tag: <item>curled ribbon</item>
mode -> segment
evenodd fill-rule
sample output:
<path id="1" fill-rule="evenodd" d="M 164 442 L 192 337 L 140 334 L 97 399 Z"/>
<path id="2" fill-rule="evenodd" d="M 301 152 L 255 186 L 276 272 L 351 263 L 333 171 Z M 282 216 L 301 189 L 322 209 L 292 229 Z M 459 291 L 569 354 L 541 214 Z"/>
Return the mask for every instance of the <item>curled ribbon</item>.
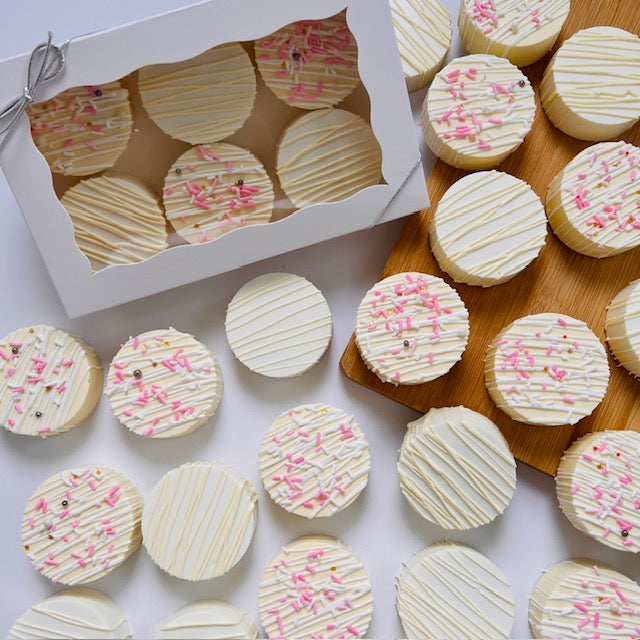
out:
<path id="1" fill-rule="evenodd" d="M 6 133 L 0 142 L 0 148 L 28 105 L 32 103 L 41 85 L 55 78 L 62 72 L 65 62 L 64 50 L 52 43 L 52 33 L 49 31 L 47 42 L 39 45 L 34 49 L 31 55 L 28 68 L 27 83 L 23 90 L 23 94 L 13 100 L 0 111 L 0 136 Z"/>

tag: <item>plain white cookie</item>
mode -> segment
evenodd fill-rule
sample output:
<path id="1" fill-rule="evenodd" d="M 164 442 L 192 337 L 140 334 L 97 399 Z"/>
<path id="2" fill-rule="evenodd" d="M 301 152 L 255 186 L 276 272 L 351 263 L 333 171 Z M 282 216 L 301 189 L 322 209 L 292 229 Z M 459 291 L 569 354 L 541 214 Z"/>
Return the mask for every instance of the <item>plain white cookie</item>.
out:
<path id="1" fill-rule="evenodd" d="M 640 379 L 640 279 L 632 282 L 618 293 L 607 307 L 605 326 L 607 343 L 617 361 L 636 377 Z"/>

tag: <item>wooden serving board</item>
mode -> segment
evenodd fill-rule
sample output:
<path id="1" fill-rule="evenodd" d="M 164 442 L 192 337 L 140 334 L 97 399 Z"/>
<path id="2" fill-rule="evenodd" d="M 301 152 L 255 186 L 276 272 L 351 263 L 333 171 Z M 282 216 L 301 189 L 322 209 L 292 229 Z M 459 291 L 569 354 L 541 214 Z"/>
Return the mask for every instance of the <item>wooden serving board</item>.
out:
<path id="1" fill-rule="evenodd" d="M 409 218 L 380 278 L 402 271 L 417 271 L 440 276 L 457 289 L 470 312 L 470 339 L 462 359 L 446 376 L 419 386 L 395 386 L 382 382 L 365 367 L 352 337 L 341 359 L 341 365 L 346 377 L 423 413 L 434 407 L 462 404 L 491 418 L 501 429 L 518 459 L 549 474 L 555 474 L 560 457 L 571 441 L 587 432 L 608 429 L 640 429 L 640 381 L 633 378 L 610 357 L 611 379 L 605 399 L 592 415 L 573 426 L 549 427 L 528 425 L 514 421 L 496 407 L 485 389 L 482 363 L 488 344 L 503 327 L 518 317 L 541 312 L 563 313 L 584 320 L 604 342 L 605 308 L 615 294 L 630 281 L 640 277 L 640 248 L 610 258 L 598 259 L 580 255 L 567 248 L 550 230 L 546 244 L 538 258 L 527 269 L 505 284 L 486 289 L 456 284 L 439 267 L 430 249 L 428 231 L 431 212 L 449 186 L 466 173 L 451 167 L 438 160 L 427 182 L 432 206 Z M 579 29 L 597 25 L 615 26 L 640 34 L 640 6 L 637 0 L 571 0 L 571 11 L 553 51 L 524 71 L 534 86 L 538 108 L 531 132 L 519 149 L 497 167 L 528 182 L 544 202 L 548 183 L 577 153 L 591 144 L 571 138 L 553 127 L 541 108 L 538 90 L 544 70 L 559 44 Z M 620 138 L 640 147 L 640 123 Z"/>

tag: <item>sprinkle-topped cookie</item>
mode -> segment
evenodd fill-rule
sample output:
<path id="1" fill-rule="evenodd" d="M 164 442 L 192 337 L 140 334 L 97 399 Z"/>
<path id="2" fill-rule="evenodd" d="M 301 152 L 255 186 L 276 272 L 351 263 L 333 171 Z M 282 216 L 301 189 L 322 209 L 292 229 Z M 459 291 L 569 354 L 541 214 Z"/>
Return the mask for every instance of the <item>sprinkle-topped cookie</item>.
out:
<path id="1" fill-rule="evenodd" d="M 360 353 L 366 365 L 385 383 L 412 385 L 427 382 L 447 373 L 462 356 L 467 344 L 469 332 L 469 316 L 464 304 L 455 290 L 438 277 L 421 273 L 410 272 L 396 274 L 383 279 L 369 290 L 361 302 L 357 313 L 355 339 Z"/>
<path id="2" fill-rule="evenodd" d="M 491 55 L 476 54 L 455 59 L 435 76 L 423 104 L 422 115 L 422 127 L 426 143 L 437 156 L 454 167 L 473 170 L 491 168 L 503 160 L 521 144 L 531 128 L 536 109 L 533 90 L 527 77 L 516 67 L 507 60 Z"/>
<path id="3" fill-rule="evenodd" d="M 151 65 L 140 69 L 138 73 L 138 85 L 143 105 L 150 117 L 161 129 L 174 138 L 194 144 L 215 142 L 226 138 L 242 127 L 252 111 L 256 94 L 256 77 L 254 68 L 248 55 L 239 43 L 226 43 L 211 49 L 191 59 L 175 63 Z"/>
<path id="4" fill-rule="evenodd" d="M 136 434 L 146 437 L 161 438 L 175 437 L 193 432 L 203 424 L 215 413 L 221 398 L 223 386 L 222 372 L 215 356 L 208 348 L 190 335 L 171 328 L 167 330 L 153 330 L 129 339 L 115 355 L 108 372 L 105 392 L 114 413 L 121 423 Z"/>
<path id="5" fill-rule="evenodd" d="M 181 237 L 191 243 L 202 243 L 210 241 L 234 229 L 249 225 L 269 222 L 273 211 L 274 199 L 273 185 L 262 164 L 252 153 L 234 145 L 223 143 L 198 145 L 182 154 L 174 163 L 165 177 L 163 199 L 167 218 Z"/>
<path id="6" fill-rule="evenodd" d="M 283 547 L 264 572 L 259 589 L 259 606 L 262 625 L 268 637 L 273 640 L 320 638 L 358 638 L 366 636 L 372 614 L 373 602 L 370 582 L 363 564 L 350 549 L 336 539 L 321 535 L 311 535 L 296 539 Z"/>
<path id="7" fill-rule="evenodd" d="M 447 9 L 440 0 L 390 0 L 390 4 L 395 31 L 408 90 L 415 91 L 427 85 L 442 66 L 450 48 L 452 36 L 451 17 Z"/>
<path id="8" fill-rule="evenodd" d="M 610 638 L 636 640 L 640 637 L 640 589 L 637 584 L 626 576 L 606 566 L 587 559 L 572 559 L 555 564 L 545 570 L 534 586 L 529 603 L 529 623 L 534 638 L 549 640 L 593 640 Z"/>
<path id="9" fill-rule="evenodd" d="M 117 82 L 106 84 L 71 88 L 44 102 L 30 105 L 27 109 L 34 141 L 54 172 L 72 176 L 88 175 L 112 167 L 128 143 L 133 125 L 133 120 L 128 91 Z"/>
<path id="10" fill-rule="evenodd" d="M 173 576 L 191 581 L 208 580 L 225 574 L 239 561 L 246 551 L 255 531 L 257 516 L 257 495 L 251 483 L 232 468 L 220 463 L 190 462 L 170 471 L 157 483 L 144 510 L 142 528 L 144 545 L 152 560 L 162 569 Z"/>
<path id="11" fill-rule="evenodd" d="M 573 443 L 565 453 L 559 465 L 556 477 L 556 488 L 561 509 L 576 528 L 602 543 L 615 549 L 636 553 L 640 551 L 640 499 L 638 491 L 640 467 L 640 432 L 620 430 L 590 433 Z"/>
<path id="12" fill-rule="evenodd" d="M 585 149 L 575 156 L 554 178 L 548 186 L 546 204 L 547 216 L 556 235 L 573 250 L 586 255 L 600 258 L 618 254 L 640 245 L 640 149 L 623 141 L 599 143 Z"/>
<path id="13" fill-rule="evenodd" d="M 440 542 L 427 547 L 415 554 L 405 566 L 397 582 L 397 609 L 407 638 L 464 638 L 470 640 L 509 639 L 513 622 L 515 605 L 510 585 L 497 567 L 482 554 L 466 546 Z"/>
<path id="14" fill-rule="evenodd" d="M 636 377 L 640 379 L 640 279 L 632 282 L 618 293 L 607 308 L 605 326 L 607 343 L 617 361 Z"/>
<path id="15" fill-rule="evenodd" d="M 612 26 L 594 26 L 577 32 L 563 42 L 546 69 L 540 87 L 541 102 L 547 116 L 555 126 L 568 135 L 584 140 L 600 141 L 616 137 L 634 125 L 640 117 L 640 36 Z"/>
<path id="16" fill-rule="evenodd" d="M 302 207 L 317 203 L 335 202 L 349 197 L 366 187 L 380 183 L 382 159 L 380 147 L 368 123 L 359 116 L 341 109 L 325 109 L 301 116 L 287 127 L 281 137 L 277 147 L 276 170 L 282 188 L 295 206 Z"/>
<path id="17" fill-rule="evenodd" d="M 344 12 L 335 16 L 319 20 L 304 20 L 287 25 L 274 33 L 255 42 L 255 54 L 257 66 L 265 83 L 277 97 L 292 106 L 303 109 L 319 109 L 337 104 L 355 88 L 359 81 L 356 41 L 348 28 Z"/>
<path id="18" fill-rule="evenodd" d="M 62 433 L 81 422 L 92 412 L 99 400 L 102 389 L 102 370 L 100 361 L 93 348 L 81 339 L 47 325 L 36 325 L 16 330 L 0 340 L 0 424 L 13 433 L 35 436 L 47 436 Z"/>
<path id="19" fill-rule="evenodd" d="M 287 411 L 278 416 L 267 432 L 262 442 L 259 457 L 260 471 L 265 488 L 275 502 L 288 511 L 309 518 L 330 516 L 351 504 L 366 486 L 371 465 L 367 442 L 362 432 L 351 416 L 332 406 L 320 404 L 305 404 Z"/>
<path id="20" fill-rule="evenodd" d="M 141 540 L 140 521 L 143 503 L 137 488 L 123 473 L 107 467 L 92 466 L 63 471 L 46 479 L 27 501 L 22 520 L 22 540 L 25 551 L 39 572 L 53 582 L 69 585 L 89 583 L 105 575 L 121 564 L 139 548 Z"/>
<path id="21" fill-rule="evenodd" d="M 506 58 L 518 67 L 528 66 L 543 56 L 552 48 L 569 13 L 570 0 L 483 0 L 462 0 L 458 17 L 458 24 L 462 41 L 469 53 L 486 53 Z"/>
<path id="22" fill-rule="evenodd" d="M 602 343 L 584 322 L 562 314 L 543 313 L 519 318 L 502 330 L 489 346 L 485 360 L 485 380 L 488 391 L 495 403 L 513 419 L 522 422 L 541 425 L 557 425 L 574 424 L 594 410 L 604 398 L 609 379 L 608 360 Z"/>

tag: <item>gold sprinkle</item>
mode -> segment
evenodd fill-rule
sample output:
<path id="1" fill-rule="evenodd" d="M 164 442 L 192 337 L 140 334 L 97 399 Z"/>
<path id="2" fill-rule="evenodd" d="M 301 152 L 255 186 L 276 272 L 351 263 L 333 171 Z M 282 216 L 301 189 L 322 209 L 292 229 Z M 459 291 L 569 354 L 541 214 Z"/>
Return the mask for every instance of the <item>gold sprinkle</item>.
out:
<path id="1" fill-rule="evenodd" d="M 165 341 L 164 344 L 166 346 L 170 346 L 170 342 L 169 341 Z"/>

